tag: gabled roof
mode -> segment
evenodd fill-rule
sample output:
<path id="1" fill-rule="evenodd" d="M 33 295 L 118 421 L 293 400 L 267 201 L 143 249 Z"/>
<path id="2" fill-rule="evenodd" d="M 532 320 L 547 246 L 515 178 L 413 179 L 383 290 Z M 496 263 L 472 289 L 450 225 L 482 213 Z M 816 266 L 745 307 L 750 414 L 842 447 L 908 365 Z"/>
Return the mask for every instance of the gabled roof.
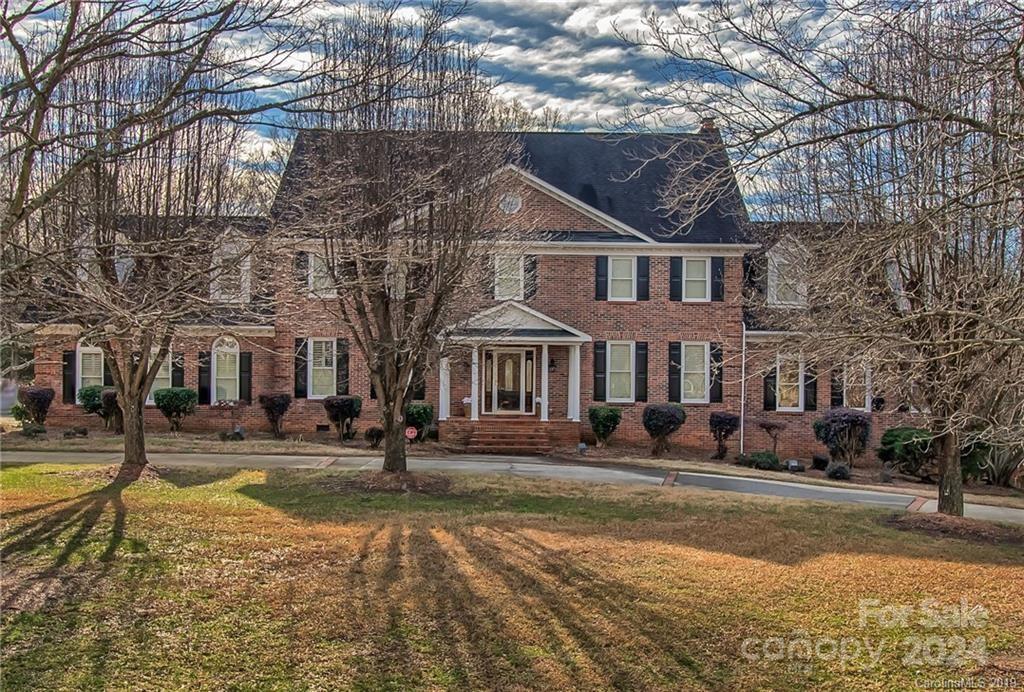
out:
<path id="1" fill-rule="evenodd" d="M 541 312 L 515 301 L 504 301 L 469 318 L 452 332 L 452 338 L 457 341 L 521 341 L 525 339 L 578 343 L 592 341 L 590 336 Z"/>
<path id="2" fill-rule="evenodd" d="M 675 161 L 688 161 L 729 168 L 729 162 L 716 130 L 704 130 L 698 133 L 679 134 L 605 135 L 589 133 L 543 132 L 519 133 L 523 153 L 517 161 L 509 161 L 545 186 L 567 197 L 620 227 L 621 232 L 662 243 L 733 244 L 744 242 L 743 225 L 746 220 L 746 211 L 738 188 L 730 173 L 729 189 L 723 191 L 721 198 L 685 227 L 661 209 L 660 191 L 669 177 L 670 161 L 657 156 L 672 148 Z M 329 132 L 308 130 L 298 133 L 275 200 L 272 215 L 284 213 L 303 188 L 313 152 L 324 148 L 328 137 L 343 144 L 345 138 L 365 136 L 358 132 Z"/>

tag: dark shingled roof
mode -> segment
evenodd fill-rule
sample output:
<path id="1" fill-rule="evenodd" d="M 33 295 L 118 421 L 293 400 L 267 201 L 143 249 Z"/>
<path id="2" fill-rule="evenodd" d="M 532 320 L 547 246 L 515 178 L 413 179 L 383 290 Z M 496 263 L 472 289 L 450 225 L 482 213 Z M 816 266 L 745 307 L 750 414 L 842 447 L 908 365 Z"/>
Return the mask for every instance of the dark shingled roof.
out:
<path id="1" fill-rule="evenodd" d="M 670 162 L 652 157 L 677 144 L 676 157 L 699 161 L 704 158 L 716 165 L 729 167 L 717 130 L 706 130 L 695 134 L 602 135 L 589 133 L 537 132 L 522 133 L 523 160 L 515 162 L 546 183 L 634 229 L 646 237 L 665 243 L 744 243 L 742 229 L 746 219 L 746 210 L 734 179 L 722 197 L 686 228 L 660 211 L 659 190 L 668 177 Z M 303 177 L 309 152 L 318 149 L 325 136 L 359 136 L 356 132 L 328 133 L 320 131 L 302 131 L 297 136 L 272 211 L 274 215 L 284 213 L 288 203 L 304 185 Z M 602 243 L 611 241 L 607 231 L 600 230 Z M 574 233 L 570 240 L 584 241 L 583 233 Z"/>

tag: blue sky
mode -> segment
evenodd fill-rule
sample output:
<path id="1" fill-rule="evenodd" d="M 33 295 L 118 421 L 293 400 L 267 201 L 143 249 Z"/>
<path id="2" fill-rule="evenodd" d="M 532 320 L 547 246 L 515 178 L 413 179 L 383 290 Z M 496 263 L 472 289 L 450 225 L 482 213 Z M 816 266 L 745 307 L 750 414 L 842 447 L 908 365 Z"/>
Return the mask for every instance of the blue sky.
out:
<path id="1" fill-rule="evenodd" d="M 643 15 L 652 8 L 670 10 L 672 2 L 642 2 L 635 0 L 476 0 L 455 28 L 467 42 L 486 48 L 486 69 L 502 82 L 500 89 L 503 95 L 516 98 L 533 111 L 549 105 L 562 111 L 573 129 L 589 129 L 612 125 L 620 118 L 624 103 L 637 102 L 636 88 L 642 84 L 657 81 L 656 58 L 624 43 L 615 36 L 615 26 L 628 30 L 639 27 Z"/>

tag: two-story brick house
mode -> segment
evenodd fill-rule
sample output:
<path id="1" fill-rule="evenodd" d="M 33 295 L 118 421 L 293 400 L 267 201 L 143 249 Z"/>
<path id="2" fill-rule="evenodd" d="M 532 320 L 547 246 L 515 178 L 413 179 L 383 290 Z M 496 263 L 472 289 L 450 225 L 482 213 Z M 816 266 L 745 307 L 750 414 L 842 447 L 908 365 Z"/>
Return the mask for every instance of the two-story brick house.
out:
<path id="1" fill-rule="evenodd" d="M 441 440 L 476 448 L 535 451 L 588 439 L 587 409 L 597 403 L 623 408 L 618 439 L 646 440 L 640 417 L 647 402 L 680 402 L 689 415 L 676 440 L 688 446 L 713 448 L 707 417 L 714 410 L 742 415 L 744 445 L 749 451 L 768 445 L 752 422 L 772 416 L 787 419 L 794 433 L 783 438 L 781 453 L 807 455 L 816 448 L 808 430 L 819 409 L 859 397 L 856 385 L 840 380 L 841 400 L 817 382 L 836 384 L 786 349 L 783 336 L 752 329 L 744 322 L 745 257 L 758 248 L 743 237 L 747 222 L 738 190 L 707 209 L 691 224 L 680 230 L 662 213 L 660 195 L 669 164 L 658 159 L 641 164 L 650 153 L 676 142 L 680 151 L 727 165 L 717 131 L 707 126 L 698 133 L 609 138 L 579 133 L 523 133 L 524 160 L 505 171 L 523 184 L 501 197 L 498 214 L 529 214 L 540 221 L 540 232 L 522 254 L 494 257 L 492 299 L 450 338 L 456 348 L 430 364 L 416 395 L 434 404 Z M 295 297 L 303 309 L 280 311 L 263 320 L 229 319 L 184 326 L 154 387 L 189 386 L 199 391 L 200 410 L 186 421 L 186 429 L 226 429 L 235 422 L 256 430 L 268 427 L 261 410 L 252 403 L 260 393 L 289 392 L 296 398 L 284 421 L 289 433 L 311 432 L 327 424 L 320 399 L 338 393 L 363 397 L 362 427 L 370 426 L 378 414 L 366 367 L 341 326 L 316 294 L 323 264 L 312 246 L 275 259 L 269 271 L 301 273 L 309 292 Z M 37 349 L 36 384 L 52 386 L 60 393 L 50 412 L 57 424 L 88 421 L 75 403 L 78 388 L 104 382 L 103 352 L 77 342 L 70 327 L 60 340 L 41 342 Z M 781 263 L 770 264 L 768 291 L 781 302 L 796 300 Z M 231 285 L 249 291 L 256 268 L 241 266 Z M 302 133 L 296 143 L 293 158 L 315 143 L 313 133 Z M 158 410 L 146 411 L 149 426 L 165 426 Z M 281 188 L 302 183 L 287 179 L 302 167 L 289 165 Z"/>

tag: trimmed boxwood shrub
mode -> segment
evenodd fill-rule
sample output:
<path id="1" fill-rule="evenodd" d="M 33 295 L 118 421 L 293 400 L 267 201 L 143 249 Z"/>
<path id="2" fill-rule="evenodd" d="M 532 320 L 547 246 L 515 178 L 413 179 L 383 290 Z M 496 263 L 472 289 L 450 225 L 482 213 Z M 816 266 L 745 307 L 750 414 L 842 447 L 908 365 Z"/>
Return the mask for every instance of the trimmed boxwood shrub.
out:
<path id="1" fill-rule="evenodd" d="M 621 420 L 621 410 L 615 407 L 607 406 L 593 406 L 588 409 L 588 419 L 597 440 L 597 446 L 601 447 L 606 445 L 608 440 L 617 428 Z"/>
<path id="2" fill-rule="evenodd" d="M 20 424 L 23 425 L 28 422 L 31 422 L 28 411 L 25 406 L 20 403 L 16 403 L 11 406 L 10 413 L 13 419 Z"/>
<path id="3" fill-rule="evenodd" d="M 354 437 L 354 421 L 361 414 L 362 400 L 357 396 L 327 396 L 322 402 L 328 418 L 331 423 L 336 429 L 339 441 L 343 441 Z"/>
<path id="4" fill-rule="evenodd" d="M 94 414 L 102 416 L 103 410 L 102 393 L 105 388 L 101 385 L 91 385 L 80 388 L 77 393 L 77 398 L 78 402 L 82 407 L 85 413 Z"/>
<path id="5" fill-rule="evenodd" d="M 198 400 L 197 392 L 193 389 L 182 387 L 173 387 L 155 390 L 153 394 L 154 402 L 158 409 L 163 413 L 170 423 L 171 431 L 180 431 L 183 418 L 194 413 Z"/>
<path id="6" fill-rule="evenodd" d="M 39 425 L 43 425 L 47 416 L 49 408 L 55 396 L 54 388 L 28 386 L 18 388 L 17 401 L 23 405 L 30 421 Z"/>
<path id="7" fill-rule="evenodd" d="M 879 446 L 876 451 L 880 460 L 891 465 L 894 470 L 905 475 L 915 476 L 926 480 L 931 478 L 935 473 L 934 463 L 935 447 L 932 443 L 932 435 L 928 430 L 907 426 L 888 428 L 881 437 Z"/>
<path id="8" fill-rule="evenodd" d="M 384 437 L 384 432 L 382 428 L 374 426 L 369 428 L 365 431 L 364 436 L 371 448 L 375 449 L 379 447 Z"/>
<path id="9" fill-rule="evenodd" d="M 659 456 L 670 448 L 668 440 L 669 436 L 676 432 L 685 423 L 686 414 L 682 406 L 678 404 L 649 404 L 643 409 L 642 421 L 645 429 L 651 437 L 653 441 L 651 452 L 653 456 Z"/>
<path id="10" fill-rule="evenodd" d="M 840 465 L 852 468 L 856 459 L 863 454 L 866 448 L 871 428 L 871 417 L 867 412 L 842 407 L 831 409 L 820 419 L 813 423 L 814 436 L 828 448 L 833 465 Z"/>
<path id="11" fill-rule="evenodd" d="M 275 438 L 280 439 L 284 438 L 282 427 L 283 418 L 292 403 L 292 396 L 286 393 L 276 393 L 272 394 L 259 394 L 258 401 L 266 416 L 271 426 L 272 432 Z"/>
<path id="12" fill-rule="evenodd" d="M 727 449 L 725 442 L 730 436 L 738 430 L 740 422 L 739 415 L 723 412 L 712 412 L 709 417 L 709 428 L 717 444 L 717 450 L 713 458 L 718 459 L 724 459 L 726 455 Z"/>
<path id="13" fill-rule="evenodd" d="M 738 463 L 741 465 L 761 470 L 782 471 L 784 468 L 778 456 L 773 452 L 765 450 L 753 453 L 749 455 L 741 455 Z"/>
<path id="14" fill-rule="evenodd" d="M 407 424 L 415 427 L 417 431 L 417 435 L 414 441 L 422 441 L 425 437 L 429 428 L 433 421 L 434 417 L 434 409 L 431 404 L 423 403 L 409 403 L 405 409 L 405 417 Z"/>

